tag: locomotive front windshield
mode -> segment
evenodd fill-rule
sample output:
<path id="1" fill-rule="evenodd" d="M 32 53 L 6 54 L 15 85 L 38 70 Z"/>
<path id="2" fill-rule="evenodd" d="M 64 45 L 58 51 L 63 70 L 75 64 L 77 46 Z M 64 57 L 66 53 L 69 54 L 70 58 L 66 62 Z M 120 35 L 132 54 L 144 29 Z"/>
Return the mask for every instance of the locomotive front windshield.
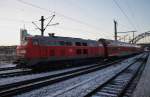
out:
<path id="1" fill-rule="evenodd" d="M 27 45 L 29 40 L 26 36 L 23 41 L 22 39 L 21 45 L 22 44 L 23 45 Z"/>

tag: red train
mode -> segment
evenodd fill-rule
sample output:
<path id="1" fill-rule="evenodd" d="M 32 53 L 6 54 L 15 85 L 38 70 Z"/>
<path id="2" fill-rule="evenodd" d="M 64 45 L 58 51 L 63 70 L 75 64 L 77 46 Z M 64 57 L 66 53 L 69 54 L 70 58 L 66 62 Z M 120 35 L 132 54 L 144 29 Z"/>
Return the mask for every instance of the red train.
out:
<path id="1" fill-rule="evenodd" d="M 39 68 L 51 67 L 59 65 L 59 66 L 64 64 L 73 63 L 83 62 L 87 60 L 96 60 L 108 57 L 117 57 L 129 55 L 133 54 L 138 53 L 142 50 L 141 49 L 139 46 L 122 42 L 112 40 L 100 39 L 98 41 L 92 40 L 87 40 L 79 38 L 63 37 L 55 36 L 52 34 L 48 35 L 50 36 L 26 36 L 22 41 L 21 45 L 17 47 L 17 53 L 19 64 L 18 66 L 26 67 L 31 68 Z"/>

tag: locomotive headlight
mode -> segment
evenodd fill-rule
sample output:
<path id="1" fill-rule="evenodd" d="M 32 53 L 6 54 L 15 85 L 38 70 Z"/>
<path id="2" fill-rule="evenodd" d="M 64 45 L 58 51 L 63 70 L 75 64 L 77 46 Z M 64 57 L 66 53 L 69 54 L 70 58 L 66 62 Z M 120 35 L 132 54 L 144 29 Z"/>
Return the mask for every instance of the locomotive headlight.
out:
<path id="1" fill-rule="evenodd" d="M 17 55 L 21 57 L 25 57 L 24 56 L 26 52 L 26 50 L 22 49 L 21 49 L 17 51 Z"/>
<path id="2" fill-rule="evenodd" d="M 26 50 L 20 50 L 21 55 L 22 54 L 25 54 L 26 52 Z"/>
<path id="3" fill-rule="evenodd" d="M 21 45 L 22 46 L 17 46 L 16 53 L 17 57 L 20 58 L 25 57 L 25 56 L 27 52 L 25 47 Z"/>

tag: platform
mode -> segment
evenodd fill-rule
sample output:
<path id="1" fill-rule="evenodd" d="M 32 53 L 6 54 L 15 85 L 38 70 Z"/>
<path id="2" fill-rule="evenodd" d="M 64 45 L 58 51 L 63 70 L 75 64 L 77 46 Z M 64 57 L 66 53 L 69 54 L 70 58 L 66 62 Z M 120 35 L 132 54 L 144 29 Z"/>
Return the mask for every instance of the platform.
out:
<path id="1" fill-rule="evenodd" d="M 150 97 L 150 55 L 149 57 L 146 64 L 145 68 L 139 81 L 133 93 L 132 97 Z"/>

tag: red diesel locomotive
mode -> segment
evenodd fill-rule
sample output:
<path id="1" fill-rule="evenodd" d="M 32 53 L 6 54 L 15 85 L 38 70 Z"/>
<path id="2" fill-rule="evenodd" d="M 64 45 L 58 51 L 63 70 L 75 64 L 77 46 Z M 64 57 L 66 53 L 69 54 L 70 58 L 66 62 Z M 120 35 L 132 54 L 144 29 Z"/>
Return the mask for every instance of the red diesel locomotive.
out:
<path id="1" fill-rule="evenodd" d="M 75 64 L 73 63 L 83 62 L 87 60 L 97 60 L 102 59 L 108 57 L 117 57 L 129 55 L 137 53 L 139 53 L 141 50 L 139 46 L 122 42 L 112 40 L 100 39 L 98 41 L 92 40 L 87 40 L 79 38 L 63 37 L 55 36 L 52 34 L 48 35 L 50 36 L 25 36 L 23 40 L 22 41 L 21 45 L 17 47 L 17 51 L 18 61 L 19 62 L 18 66 L 30 68 L 40 68 L 55 67 L 66 64 L 70 63 Z"/>

